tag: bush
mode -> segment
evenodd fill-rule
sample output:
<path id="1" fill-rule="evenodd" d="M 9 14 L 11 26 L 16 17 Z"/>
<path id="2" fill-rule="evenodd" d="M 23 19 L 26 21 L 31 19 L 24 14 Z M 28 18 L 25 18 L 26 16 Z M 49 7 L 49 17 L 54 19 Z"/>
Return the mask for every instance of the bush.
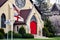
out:
<path id="1" fill-rule="evenodd" d="M 26 31 L 23 26 L 19 29 L 18 33 L 24 35 L 22 34 L 26 34 Z"/>
<path id="2" fill-rule="evenodd" d="M 46 18 L 45 17 L 44 23 L 43 34 L 44 36 L 51 37 L 55 37 L 56 30 L 54 26 L 52 25 L 50 20 Z"/>
<path id="3" fill-rule="evenodd" d="M 49 32 L 47 28 L 45 26 L 43 29 L 43 36 L 49 37 L 53 37 L 54 36 L 53 33 Z"/>
<path id="4" fill-rule="evenodd" d="M 35 37 L 31 34 L 26 33 L 26 31 L 23 26 L 19 29 L 18 33 L 22 35 L 22 38 L 33 38 Z"/>
<path id="5" fill-rule="evenodd" d="M 51 35 L 48 37 L 54 37 L 53 33 L 48 33 Z"/>
<path id="6" fill-rule="evenodd" d="M 17 33 L 13 33 L 13 38 L 22 38 L 22 35 Z"/>
<path id="7" fill-rule="evenodd" d="M 5 33 L 4 37 L 7 38 L 7 33 Z"/>
<path id="8" fill-rule="evenodd" d="M 11 31 L 7 32 L 9 33 L 5 33 L 4 37 L 5 35 L 5 37 L 6 39 L 8 34 L 8 38 L 11 38 Z"/>
<path id="9" fill-rule="evenodd" d="M 13 33 L 13 38 L 22 38 L 22 35 L 11 31 L 9 31 L 8 34 L 8 38 L 11 38 L 11 33 Z M 5 34 L 5 38 L 7 38 L 7 34 Z"/>
<path id="10" fill-rule="evenodd" d="M 0 31 L 0 39 L 3 39 L 4 37 L 4 36 Z"/>
<path id="11" fill-rule="evenodd" d="M 4 36 L 5 34 L 4 29 L 1 29 L 0 27 L 0 31 Z"/>
<path id="12" fill-rule="evenodd" d="M 11 38 L 11 33 L 12 33 L 14 32 L 10 31 L 8 33 L 8 38 Z"/>
<path id="13" fill-rule="evenodd" d="M 60 35 L 55 35 L 55 37 L 60 37 Z"/>
<path id="14" fill-rule="evenodd" d="M 33 38 L 35 37 L 31 34 L 25 33 L 27 34 L 24 34 L 23 38 Z"/>
<path id="15" fill-rule="evenodd" d="M 44 27 L 43 30 L 43 36 L 47 36 L 46 37 L 50 36 L 50 34 L 46 27 Z"/>

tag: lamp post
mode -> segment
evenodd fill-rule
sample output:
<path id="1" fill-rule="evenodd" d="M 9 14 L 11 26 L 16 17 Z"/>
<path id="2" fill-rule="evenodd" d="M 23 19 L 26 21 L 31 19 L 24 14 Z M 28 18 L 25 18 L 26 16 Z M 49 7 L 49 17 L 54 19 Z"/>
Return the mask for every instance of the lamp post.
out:
<path id="1" fill-rule="evenodd" d="M 10 25 L 10 20 L 7 20 L 6 19 L 5 24 Z M 7 33 L 7 40 L 8 40 L 8 31 Z"/>
<path id="2" fill-rule="evenodd" d="M 5 24 L 12 26 L 11 27 L 11 31 L 13 31 L 13 23 L 16 21 L 14 20 L 6 20 Z M 11 32 L 11 40 L 13 39 L 13 32 Z M 8 40 L 8 32 L 7 34 L 7 40 Z"/>

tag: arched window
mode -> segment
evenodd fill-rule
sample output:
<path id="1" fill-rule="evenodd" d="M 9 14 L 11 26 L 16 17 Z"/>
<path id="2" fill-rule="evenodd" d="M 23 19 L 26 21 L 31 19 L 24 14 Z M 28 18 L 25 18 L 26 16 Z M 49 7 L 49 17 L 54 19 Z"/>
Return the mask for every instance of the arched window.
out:
<path id="1" fill-rule="evenodd" d="M 4 22 L 6 21 L 6 17 L 5 14 L 2 14 L 1 17 L 1 28 L 6 28 L 6 24 Z"/>
<path id="2" fill-rule="evenodd" d="M 31 19 L 31 21 L 35 21 L 36 22 L 37 21 L 35 16 L 33 15 Z"/>

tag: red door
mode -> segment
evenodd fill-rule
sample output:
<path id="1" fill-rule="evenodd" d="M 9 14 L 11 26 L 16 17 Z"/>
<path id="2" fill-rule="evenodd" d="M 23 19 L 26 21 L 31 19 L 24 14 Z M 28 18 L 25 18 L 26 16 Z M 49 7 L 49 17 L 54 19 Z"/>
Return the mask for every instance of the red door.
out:
<path id="1" fill-rule="evenodd" d="M 30 24 L 31 35 L 32 34 L 37 34 L 37 23 L 34 21 L 33 20 Z"/>

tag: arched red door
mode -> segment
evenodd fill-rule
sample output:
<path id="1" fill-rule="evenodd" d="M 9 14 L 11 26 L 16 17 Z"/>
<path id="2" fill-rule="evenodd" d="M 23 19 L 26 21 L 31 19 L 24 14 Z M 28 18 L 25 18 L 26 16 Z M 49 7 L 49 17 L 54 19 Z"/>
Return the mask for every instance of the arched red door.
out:
<path id="1" fill-rule="evenodd" d="M 37 34 L 37 23 L 35 21 L 31 21 L 30 24 L 30 28 L 31 34 Z"/>

